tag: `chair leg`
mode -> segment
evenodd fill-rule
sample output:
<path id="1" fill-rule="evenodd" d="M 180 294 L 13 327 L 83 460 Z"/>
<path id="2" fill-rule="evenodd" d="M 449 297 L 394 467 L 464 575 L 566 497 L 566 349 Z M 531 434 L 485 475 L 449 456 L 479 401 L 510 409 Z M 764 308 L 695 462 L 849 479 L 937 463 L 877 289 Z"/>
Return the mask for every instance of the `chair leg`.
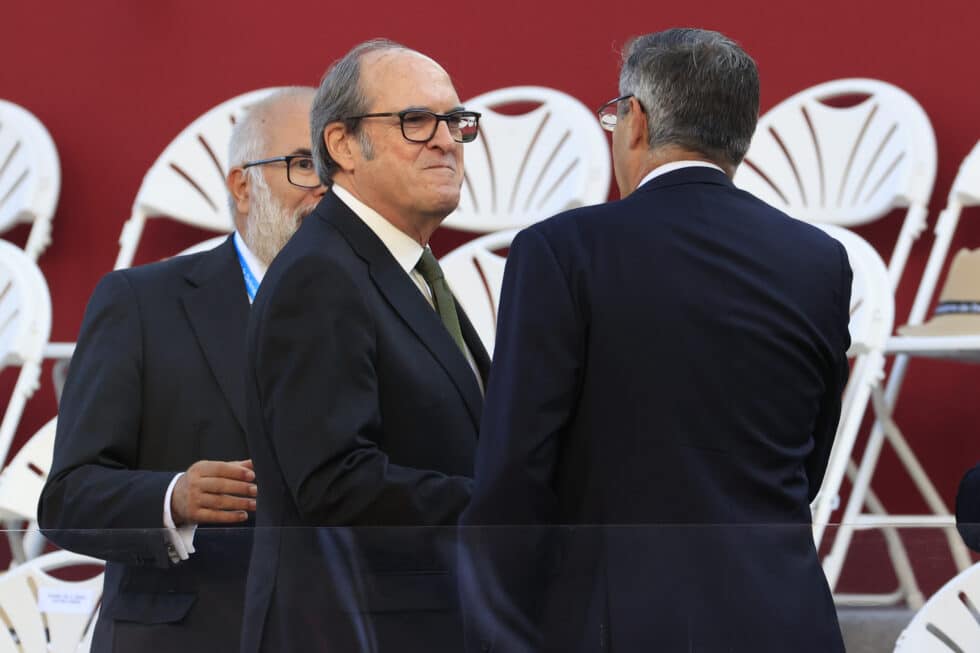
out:
<path id="1" fill-rule="evenodd" d="M 896 452 L 920 494 L 926 502 L 933 514 L 941 516 L 952 516 L 950 511 L 940 496 L 934 485 L 929 478 L 895 422 L 890 419 L 885 424 L 886 437 Z M 955 529 L 944 529 L 949 544 L 951 555 L 960 573 L 972 564 L 968 551 Z"/>
<path id="2" fill-rule="evenodd" d="M 38 527 L 37 522 L 32 520 L 27 526 L 27 530 L 23 533 L 22 550 L 25 560 L 31 560 L 41 555 L 46 544 L 46 540 Z"/>

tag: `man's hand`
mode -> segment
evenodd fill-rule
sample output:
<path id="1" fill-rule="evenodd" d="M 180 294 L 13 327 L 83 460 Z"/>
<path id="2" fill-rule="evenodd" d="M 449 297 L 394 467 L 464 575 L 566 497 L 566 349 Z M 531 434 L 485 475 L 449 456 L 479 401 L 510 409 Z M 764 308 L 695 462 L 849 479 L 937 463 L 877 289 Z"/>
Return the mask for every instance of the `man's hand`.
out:
<path id="1" fill-rule="evenodd" d="M 251 460 L 225 462 L 219 461 L 197 461 L 178 479 L 171 497 L 171 512 L 176 526 L 190 523 L 238 523 L 247 520 L 249 511 L 254 511 L 256 507 L 257 486 L 253 483 L 255 476 Z"/>

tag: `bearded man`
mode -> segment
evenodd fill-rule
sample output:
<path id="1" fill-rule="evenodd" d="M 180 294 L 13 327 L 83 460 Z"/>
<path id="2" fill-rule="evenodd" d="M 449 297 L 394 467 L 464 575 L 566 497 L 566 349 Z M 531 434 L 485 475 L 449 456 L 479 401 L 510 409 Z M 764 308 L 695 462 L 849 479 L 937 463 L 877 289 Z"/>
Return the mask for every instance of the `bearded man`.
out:
<path id="1" fill-rule="evenodd" d="M 251 534 L 257 492 L 244 430 L 245 333 L 251 302 L 269 264 L 325 192 L 311 160 L 308 120 L 313 88 L 286 88 L 253 105 L 234 129 L 230 145 L 229 202 L 237 231 L 215 250 L 106 274 L 94 291 L 86 312 L 61 403 L 53 465 L 39 504 L 39 522 L 46 535 L 64 548 L 107 560 L 103 600 L 91 650 L 98 652 L 237 651 Z"/>

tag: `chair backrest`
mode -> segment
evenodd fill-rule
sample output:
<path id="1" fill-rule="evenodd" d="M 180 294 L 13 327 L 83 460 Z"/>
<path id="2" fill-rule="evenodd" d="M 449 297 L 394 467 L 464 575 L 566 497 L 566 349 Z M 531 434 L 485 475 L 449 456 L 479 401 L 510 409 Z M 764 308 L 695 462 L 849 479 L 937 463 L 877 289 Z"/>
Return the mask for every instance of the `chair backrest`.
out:
<path id="1" fill-rule="evenodd" d="M 935 138 L 931 123 L 920 105 L 903 89 L 878 80 L 856 78 L 836 80 L 811 87 L 781 102 L 761 117 L 745 160 L 735 175 L 735 184 L 796 218 L 810 222 L 854 226 L 881 218 L 897 207 L 908 207 L 904 225 L 888 267 L 892 289 L 896 287 L 912 244 L 925 225 L 928 204 L 935 180 L 937 159 Z M 839 107 L 838 102 L 859 99 L 857 103 Z"/>
<path id="2" fill-rule="evenodd" d="M 0 653 L 76 653 L 94 624 L 94 618 L 102 596 L 103 574 L 80 581 L 67 581 L 51 576 L 48 572 L 58 569 L 83 565 L 105 565 L 101 560 L 64 551 L 57 551 L 39 557 L 18 566 L 0 576 L 0 622 L 5 622 L 0 629 Z"/>
<path id="3" fill-rule="evenodd" d="M 874 248 L 862 238 L 844 228 L 831 225 L 817 225 L 845 247 L 853 274 L 850 302 L 849 330 L 852 343 L 847 355 L 855 360 L 842 399 L 841 414 L 833 446 L 820 490 L 813 504 L 815 538 L 819 541 L 828 523 L 831 512 L 842 483 L 870 397 L 872 387 L 880 380 L 885 364 L 884 349 L 894 323 L 894 300 L 889 284 L 886 266 Z"/>
<path id="4" fill-rule="evenodd" d="M 611 173 L 610 153 L 606 137 L 594 113 L 573 97 L 555 89 L 533 86 L 502 88 L 466 101 L 465 107 L 481 112 L 480 136 L 474 143 L 466 145 L 465 176 L 459 207 L 444 222 L 446 227 L 481 233 L 524 227 L 567 209 L 605 201 L 608 196 Z M 520 115 L 507 115 L 494 109 L 517 104 L 537 104 L 535 108 Z"/>
<path id="5" fill-rule="evenodd" d="M 52 464 L 57 418 L 53 418 L 33 435 L 17 452 L 11 461 L 0 473 L 0 519 L 35 520 L 38 502 Z"/>
<path id="6" fill-rule="evenodd" d="M 894 649 L 895 653 L 943 653 L 980 651 L 980 562 L 960 573 L 942 587 L 925 603 L 899 637 Z"/>
<path id="7" fill-rule="evenodd" d="M 21 370 L 0 425 L 0 465 L 5 460 L 26 402 L 39 385 L 43 349 L 49 338 L 51 326 L 51 300 L 44 277 L 34 261 L 21 249 L 4 241 L 0 241 L 0 369 L 10 366 L 20 366 Z"/>
<path id="8" fill-rule="evenodd" d="M 459 303 L 473 324 L 487 351 L 492 356 L 495 342 L 497 313 L 506 259 L 496 252 L 508 248 L 519 229 L 491 233 L 468 242 L 444 256 L 440 261 L 446 279 Z"/>
<path id="9" fill-rule="evenodd" d="M 980 142 L 977 142 L 962 163 L 949 193 L 946 207 L 942 210 L 937 220 L 935 230 L 935 239 L 914 300 L 908 323 L 914 325 L 922 323 L 933 298 L 942 269 L 948 256 L 950 246 L 963 208 L 980 205 Z"/>
<path id="10" fill-rule="evenodd" d="M 225 180 L 228 168 L 228 147 L 234 123 L 249 106 L 261 100 L 277 89 L 267 88 L 250 92 L 231 99 L 210 110 L 190 124 L 167 146 L 150 168 L 143 180 L 134 202 L 131 216 L 124 226 L 120 239 L 120 250 L 114 269 L 128 268 L 132 264 L 145 221 L 151 217 L 164 216 L 199 228 L 227 233 L 233 230 L 232 218 L 228 207 Z"/>
<path id="11" fill-rule="evenodd" d="M 60 193 L 61 175 L 59 157 L 51 136 L 39 120 L 25 109 L 8 101 L 0 100 L 0 232 L 6 231 L 18 223 L 33 223 L 24 249 L 35 261 L 51 241 L 52 222 Z"/>

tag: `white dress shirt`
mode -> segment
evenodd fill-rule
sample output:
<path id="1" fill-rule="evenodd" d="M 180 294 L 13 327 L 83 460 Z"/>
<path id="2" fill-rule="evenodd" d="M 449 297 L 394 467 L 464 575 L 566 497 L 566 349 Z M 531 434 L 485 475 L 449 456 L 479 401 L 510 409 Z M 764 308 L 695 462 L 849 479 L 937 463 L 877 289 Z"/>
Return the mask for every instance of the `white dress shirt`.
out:
<path id="1" fill-rule="evenodd" d="M 435 311 L 435 305 L 431 288 L 416 267 L 426 249 L 411 237 L 400 230 L 376 211 L 359 200 L 343 187 L 335 183 L 332 187 L 332 192 L 362 220 L 382 242 L 402 269 L 406 272 L 425 299 Z M 476 362 L 467 344 L 465 348 L 465 356 L 476 377 L 481 392 L 485 391 Z"/>
<path id="2" fill-rule="evenodd" d="M 703 167 L 712 168 L 724 173 L 723 169 L 715 164 L 709 162 L 697 160 L 683 160 L 670 162 L 657 167 L 648 173 L 637 185 L 637 189 L 648 182 L 657 177 L 670 172 L 684 168 L 699 167 Z"/>
<path id="3" fill-rule="evenodd" d="M 196 530 L 197 524 L 187 524 L 179 527 L 175 525 L 171 509 L 171 501 L 174 488 L 178 480 L 185 472 L 180 472 L 174 476 L 166 491 L 163 506 L 163 522 L 166 529 L 166 536 L 169 544 L 168 553 L 171 561 L 175 563 L 189 558 L 190 554 L 195 552 L 193 541 Z M 256 281 L 260 285 L 268 267 L 258 259 L 245 243 L 237 230 L 234 234 L 234 243 Z M 246 296 L 251 304 L 251 300 L 246 290 Z"/>

